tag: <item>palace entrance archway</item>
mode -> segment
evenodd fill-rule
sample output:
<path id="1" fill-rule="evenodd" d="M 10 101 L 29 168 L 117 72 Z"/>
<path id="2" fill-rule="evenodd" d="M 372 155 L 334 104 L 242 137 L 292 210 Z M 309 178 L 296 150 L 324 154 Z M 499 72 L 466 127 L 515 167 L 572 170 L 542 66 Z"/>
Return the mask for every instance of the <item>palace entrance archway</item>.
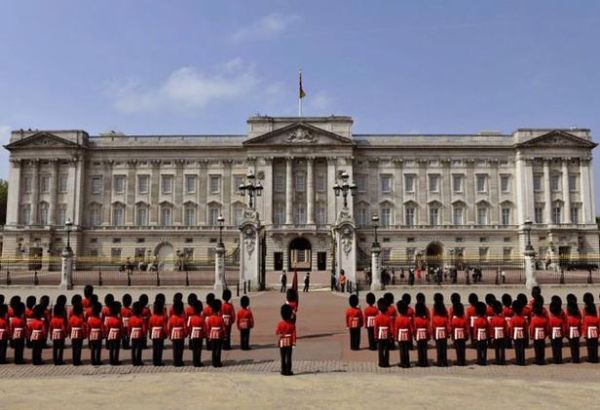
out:
<path id="1" fill-rule="evenodd" d="M 294 239 L 290 242 L 289 249 L 289 271 L 298 270 L 311 270 L 312 252 L 312 247 L 310 242 L 305 238 L 299 237 Z"/>
<path id="2" fill-rule="evenodd" d="M 426 248 L 426 261 L 428 267 L 442 267 L 443 263 L 443 245 L 439 242 L 435 241 L 430 243 Z"/>

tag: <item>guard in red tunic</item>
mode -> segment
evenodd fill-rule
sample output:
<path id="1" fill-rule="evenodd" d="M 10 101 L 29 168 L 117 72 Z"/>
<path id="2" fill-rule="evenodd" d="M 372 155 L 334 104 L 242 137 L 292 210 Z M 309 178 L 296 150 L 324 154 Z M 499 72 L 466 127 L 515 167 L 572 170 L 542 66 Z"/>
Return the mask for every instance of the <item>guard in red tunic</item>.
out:
<path id="1" fill-rule="evenodd" d="M 377 350 L 377 345 L 375 336 L 374 325 L 374 320 L 378 313 L 377 307 L 374 306 L 376 299 L 373 293 L 369 292 L 366 296 L 366 300 L 367 306 L 364 310 L 364 315 L 365 327 L 367 332 L 369 345 L 369 350 L 373 351 Z"/>
<path id="2" fill-rule="evenodd" d="M 52 349 L 53 353 L 53 363 L 56 365 L 61 365 L 65 364 L 63 357 L 65 343 L 65 339 L 67 335 L 67 325 L 65 322 L 65 310 L 63 305 L 58 304 L 54 306 L 53 315 L 49 323 L 49 332 L 53 345 Z"/>
<path id="3" fill-rule="evenodd" d="M 250 300 L 247 296 L 243 296 L 240 300 L 240 304 L 241 308 L 237 311 L 237 319 L 236 321 L 237 327 L 240 332 L 240 340 L 241 350 L 250 350 L 250 334 L 251 330 L 254 326 L 254 319 L 253 314 L 249 307 Z"/>
<path id="4" fill-rule="evenodd" d="M 81 303 L 77 303 L 72 306 L 68 323 L 68 333 L 71 339 L 72 351 L 72 357 L 73 365 L 77 366 L 81 365 L 81 352 L 86 332 L 84 318 L 83 307 Z"/>
<path id="5" fill-rule="evenodd" d="M 167 336 L 167 318 L 164 312 L 164 306 L 161 301 L 156 301 L 153 306 L 153 313 L 149 319 L 148 326 L 152 343 L 153 361 L 153 366 L 163 366 L 164 364 L 162 359 L 164 347 L 164 341 Z"/>
<path id="6" fill-rule="evenodd" d="M 588 356 L 588 362 L 593 363 L 598 363 L 598 341 L 600 322 L 597 313 L 596 305 L 592 303 L 585 304 L 584 311 L 584 315 L 582 321 L 582 332 L 586 340 L 586 344 Z"/>
<path id="7" fill-rule="evenodd" d="M 84 311 L 89 308 L 91 312 L 91 310 L 93 303 L 91 299 L 93 294 L 94 294 L 94 289 L 92 285 L 85 285 L 84 290 L 84 298 L 82 301 L 82 305 L 84 309 Z"/>
<path id="8" fill-rule="evenodd" d="M 462 303 L 457 303 L 452 306 L 452 316 L 450 319 L 450 327 L 451 335 L 456 353 L 457 360 L 456 363 L 457 366 L 466 366 L 466 343 L 469 338 L 469 324 L 464 312 L 464 307 Z"/>
<path id="9" fill-rule="evenodd" d="M 130 349 L 130 344 L 129 335 L 127 331 L 128 327 L 129 319 L 132 314 L 131 303 L 132 305 L 132 298 L 130 294 L 127 293 L 122 296 L 122 306 L 120 314 L 123 325 L 123 330 L 121 339 L 122 341 L 122 349 Z"/>
<path id="10" fill-rule="evenodd" d="M 147 330 L 143 315 L 143 306 L 141 302 L 138 301 L 133 303 L 132 308 L 132 315 L 129 319 L 128 328 L 128 332 L 131 343 L 131 348 L 132 366 L 143 366 L 142 356 Z"/>
<path id="11" fill-rule="evenodd" d="M 206 319 L 208 336 L 211 341 L 212 351 L 212 363 L 213 367 L 222 367 L 221 354 L 223 337 L 225 329 L 225 325 L 221 316 L 221 301 L 218 299 L 214 299 L 212 306 L 212 314 Z"/>
<path id="12" fill-rule="evenodd" d="M 231 350 L 231 331 L 232 327 L 235 322 L 235 310 L 233 305 L 230 301 L 232 296 L 230 289 L 225 289 L 222 294 L 223 300 L 221 311 L 223 320 L 225 325 L 225 330 L 223 344 L 223 350 Z"/>
<path id="13" fill-rule="evenodd" d="M 23 317 L 25 307 L 24 303 L 21 302 L 16 300 L 11 300 L 12 315 L 9 319 L 9 332 L 11 336 L 11 345 L 14 350 L 14 364 L 24 364 L 23 355 L 27 330 L 25 321 Z"/>
<path id="14" fill-rule="evenodd" d="M 122 307 L 121 303 L 113 300 L 110 304 L 109 309 L 109 315 L 105 320 L 107 339 L 107 347 L 109 351 L 109 360 L 111 365 L 115 366 L 121 364 L 119 359 L 121 343 L 121 337 L 123 329 L 123 324 L 120 315 Z"/>
<path id="15" fill-rule="evenodd" d="M 513 314 L 510 319 L 509 324 L 509 331 L 512 341 L 515 353 L 515 363 L 518 365 L 525 366 L 525 335 L 527 332 L 527 322 L 525 317 L 523 314 L 523 306 L 520 300 L 517 299 L 512 302 L 512 310 Z"/>
<path id="16" fill-rule="evenodd" d="M 412 346 L 412 340 L 414 331 L 413 318 L 408 313 L 408 307 L 404 301 L 400 300 L 397 304 L 397 308 L 398 314 L 394 326 L 397 342 L 398 340 L 400 359 L 399 366 L 403 368 L 410 368 L 410 361 L 409 352 Z"/>
<path id="17" fill-rule="evenodd" d="M 380 298 L 377 302 L 378 309 L 380 313 L 375 317 L 375 335 L 377 340 L 378 352 L 378 367 L 389 367 L 389 353 L 390 341 L 393 341 L 393 324 L 388 313 L 388 306 L 387 302 L 384 298 Z"/>
<path id="18" fill-rule="evenodd" d="M 421 302 L 417 302 L 415 306 L 415 317 L 414 322 L 415 334 L 415 338 L 417 346 L 417 351 L 418 355 L 417 366 L 422 367 L 426 367 L 430 364 L 428 362 L 427 351 L 428 343 L 430 339 L 430 323 L 425 304 Z"/>
<path id="19" fill-rule="evenodd" d="M 47 335 L 46 334 L 43 320 L 42 320 L 45 308 L 41 305 L 36 305 L 33 310 L 33 319 L 27 326 L 28 334 L 32 349 L 32 363 L 35 365 L 43 365 L 42 354 L 42 350 L 45 344 Z"/>
<path id="20" fill-rule="evenodd" d="M 345 320 L 347 329 L 349 329 L 350 339 L 350 346 L 351 350 L 360 350 L 360 331 L 362 327 L 363 323 L 363 317 L 361 309 L 358 306 L 358 295 L 352 294 L 349 298 L 349 303 L 350 307 L 346 309 Z"/>
<path id="21" fill-rule="evenodd" d="M 192 349 L 193 365 L 195 367 L 202 367 L 201 358 L 203 338 L 206 336 L 206 323 L 202 315 L 202 309 L 203 311 L 202 303 L 197 298 L 191 301 L 192 305 L 192 311 L 187 311 L 191 314 L 187 318 L 188 333 L 189 333 L 191 349 Z"/>
<path id="22" fill-rule="evenodd" d="M 504 315 L 502 302 L 498 301 L 495 301 L 492 306 L 494 314 L 490 321 L 490 325 L 492 341 L 495 353 L 495 365 L 506 365 L 505 353 L 508 336 L 508 325 Z"/>
<path id="23" fill-rule="evenodd" d="M 580 348 L 581 326 L 581 314 L 576 301 L 569 301 L 567 305 L 567 315 L 566 319 L 567 323 L 566 328 L 566 334 L 569 344 L 572 363 L 580 363 Z"/>
<path id="24" fill-rule="evenodd" d="M 207 323 L 208 319 L 212 316 L 213 312 L 212 305 L 215 299 L 215 295 L 212 293 L 208 293 L 206 296 L 206 303 L 204 304 L 203 315 L 204 318 Z M 208 336 L 206 339 L 206 346 L 207 350 L 212 350 L 212 344 L 211 340 Z"/>
<path id="25" fill-rule="evenodd" d="M 475 340 L 475 345 L 477 352 L 477 364 L 483 366 L 487 365 L 487 343 L 490 333 L 489 324 L 486 317 L 487 311 L 486 303 L 478 302 L 475 307 L 476 318 L 473 322 L 473 337 Z"/>
<path id="26" fill-rule="evenodd" d="M 550 314 L 548 322 L 549 324 L 549 334 L 551 339 L 552 355 L 554 364 L 562 364 L 562 360 L 563 338 L 566 333 L 566 319 L 563 315 L 564 312 L 562 311 L 561 306 L 558 302 L 552 302 L 550 305 Z"/>
<path id="27" fill-rule="evenodd" d="M 289 376 L 293 375 L 292 368 L 292 350 L 296 343 L 296 327 L 292 320 L 293 310 L 291 306 L 285 303 L 281 308 L 281 314 L 282 320 L 277 325 L 275 333 L 278 338 L 278 345 L 280 350 L 281 362 L 281 374 L 285 376 Z"/>
<path id="28" fill-rule="evenodd" d="M 6 356 L 8 344 L 9 336 L 9 325 L 7 317 L 8 307 L 4 303 L 3 299 L 1 304 L 0 302 L 0 364 L 7 364 Z"/>
<path id="29" fill-rule="evenodd" d="M 533 306 L 533 315 L 529 327 L 530 338 L 533 340 L 533 344 L 535 355 L 535 363 L 538 365 L 545 365 L 545 344 L 548 331 L 548 321 L 542 309 L 543 305 L 543 300 L 542 296 L 538 296 Z"/>
<path id="30" fill-rule="evenodd" d="M 448 367 L 447 352 L 447 341 L 450 331 L 450 325 L 447 311 L 442 300 L 435 302 L 433 308 L 433 314 L 431 318 L 431 327 L 430 332 L 436 344 L 437 358 L 437 367 Z"/>
<path id="31" fill-rule="evenodd" d="M 169 318 L 168 327 L 169 336 L 172 344 L 174 366 L 179 367 L 184 366 L 183 357 L 185 339 L 187 335 L 187 330 L 186 321 L 184 315 L 184 307 L 182 301 L 177 301 L 172 305 L 173 313 Z"/>
<path id="32" fill-rule="evenodd" d="M 101 316 L 102 305 L 98 302 L 94 302 L 91 307 L 90 314 L 87 319 L 88 342 L 91 352 L 91 364 L 97 366 L 102 364 L 101 360 L 102 342 L 104 331 L 104 327 Z"/>
<path id="33" fill-rule="evenodd" d="M 466 317 L 469 322 L 469 328 L 471 337 L 471 341 L 472 347 L 475 347 L 476 340 L 475 336 L 473 332 L 474 323 L 477 317 L 476 310 L 476 306 L 479 301 L 477 293 L 470 293 L 468 299 L 469 305 L 466 309 Z"/>
<path id="34" fill-rule="evenodd" d="M 24 316 L 27 328 L 30 324 L 34 319 L 34 315 L 33 310 L 37 303 L 37 298 L 32 295 L 28 295 L 25 301 L 25 305 L 26 307 L 24 312 Z M 28 348 L 32 348 L 31 340 L 28 338 L 26 341 L 26 347 Z"/>

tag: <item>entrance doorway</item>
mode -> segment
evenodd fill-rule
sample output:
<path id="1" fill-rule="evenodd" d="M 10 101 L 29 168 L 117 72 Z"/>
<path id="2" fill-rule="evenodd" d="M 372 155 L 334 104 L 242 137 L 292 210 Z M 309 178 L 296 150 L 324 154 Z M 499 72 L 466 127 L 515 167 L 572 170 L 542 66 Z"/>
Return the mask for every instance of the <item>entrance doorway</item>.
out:
<path id="1" fill-rule="evenodd" d="M 159 270 L 164 271 L 174 271 L 174 249 L 172 245 L 168 243 L 162 243 L 155 249 L 155 254 L 158 260 L 158 266 Z"/>
<path id="2" fill-rule="evenodd" d="M 289 247 L 289 270 L 311 270 L 312 248 L 310 242 L 305 238 L 299 237 L 291 241 Z"/>
<path id="3" fill-rule="evenodd" d="M 283 270 L 283 252 L 274 252 L 274 270 L 279 271 Z"/>
<path id="4" fill-rule="evenodd" d="M 29 253 L 29 270 L 41 270 L 42 268 L 43 247 L 31 247 Z"/>
<path id="5" fill-rule="evenodd" d="M 570 261 L 570 246 L 559 246 L 559 266 L 562 267 L 567 266 Z"/>
<path id="6" fill-rule="evenodd" d="M 326 263 L 327 257 L 327 253 L 325 252 L 318 252 L 317 255 L 317 268 L 319 271 L 323 271 L 327 269 Z"/>
<path id="7" fill-rule="evenodd" d="M 437 242 L 431 242 L 426 248 L 426 260 L 428 268 L 442 267 L 443 263 L 443 247 L 441 243 L 436 241 Z"/>

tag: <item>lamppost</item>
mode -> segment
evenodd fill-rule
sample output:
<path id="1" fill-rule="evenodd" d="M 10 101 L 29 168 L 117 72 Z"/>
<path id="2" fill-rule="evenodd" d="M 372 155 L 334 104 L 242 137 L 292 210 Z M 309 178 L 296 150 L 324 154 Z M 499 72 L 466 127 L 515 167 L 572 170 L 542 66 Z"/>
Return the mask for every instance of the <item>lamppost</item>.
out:
<path id="1" fill-rule="evenodd" d="M 528 219 L 523 223 L 527 241 L 524 254 L 525 261 L 525 265 L 526 287 L 530 289 L 538 284 L 535 277 L 535 251 L 531 243 L 531 233 L 532 221 Z"/>
<path id="2" fill-rule="evenodd" d="M 335 193 L 335 196 L 338 197 L 342 194 L 344 202 L 344 208 L 347 208 L 347 198 L 349 191 L 353 195 L 355 190 L 357 189 L 356 184 L 348 182 L 349 176 L 347 172 L 343 170 L 341 177 L 340 182 L 335 184 L 333 188 Z"/>
<path id="3" fill-rule="evenodd" d="M 377 232 L 379 219 L 378 215 L 373 215 L 372 219 L 375 237 L 372 244 L 371 255 L 371 273 L 372 277 L 371 284 L 371 290 L 380 290 L 384 289 L 385 285 L 381 273 L 380 259 L 381 249 L 378 239 Z"/>
<path id="4" fill-rule="evenodd" d="M 526 252 L 528 251 L 532 251 L 534 250 L 532 245 L 531 244 L 531 233 L 532 221 L 528 218 L 524 223 L 525 227 L 524 229 L 526 233 L 527 242 L 526 247 Z"/>
<path id="5" fill-rule="evenodd" d="M 379 225 L 378 226 L 379 219 L 378 215 L 373 215 L 372 218 L 373 225 L 372 225 L 374 229 L 374 234 L 375 238 L 373 243 L 372 246 L 374 248 L 379 248 L 380 246 L 378 240 L 377 230 Z"/>
<path id="6" fill-rule="evenodd" d="M 255 176 L 251 171 L 246 175 L 247 179 L 246 183 L 240 184 L 238 189 L 242 192 L 242 195 L 248 194 L 249 200 L 249 206 L 252 210 L 255 205 L 255 198 L 262 195 L 263 185 L 259 182 L 255 182 Z"/>
<path id="7" fill-rule="evenodd" d="M 224 225 L 224 217 L 220 214 L 217 219 L 219 227 L 219 238 L 218 243 L 215 249 L 215 277 L 214 290 L 221 291 L 227 287 L 225 276 L 225 248 L 222 239 L 222 233 Z"/>
<path id="8" fill-rule="evenodd" d="M 62 258 L 61 281 L 61 289 L 72 289 L 73 285 L 72 273 L 73 269 L 73 253 L 70 244 L 70 236 L 73 223 L 69 217 L 65 222 L 65 226 L 67 233 L 67 243 L 65 248 L 62 253 Z"/>
<path id="9" fill-rule="evenodd" d="M 70 236 L 73 224 L 72 220 L 69 218 L 65 221 L 65 225 L 67 232 L 67 241 L 66 250 L 70 252 L 72 252 L 70 245 Z"/>
<path id="10" fill-rule="evenodd" d="M 224 247 L 224 245 L 222 239 L 222 233 L 224 226 L 224 217 L 221 215 L 219 215 L 217 219 L 217 221 L 219 225 L 219 241 L 218 243 L 220 247 Z"/>

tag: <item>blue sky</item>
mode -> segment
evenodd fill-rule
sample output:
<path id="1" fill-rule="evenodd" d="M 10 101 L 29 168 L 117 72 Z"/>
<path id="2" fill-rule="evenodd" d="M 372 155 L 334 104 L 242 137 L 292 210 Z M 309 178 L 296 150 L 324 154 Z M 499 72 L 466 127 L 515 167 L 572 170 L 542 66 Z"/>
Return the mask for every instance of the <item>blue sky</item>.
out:
<path id="1" fill-rule="evenodd" d="M 128 133 L 244 133 L 246 128 L 245 119 L 251 114 L 296 115 L 297 69 L 302 66 L 306 96 L 304 110 L 305 115 L 351 115 L 355 118 L 355 132 L 386 133 L 390 132 L 455 133 L 497 130 L 508 133 L 519 127 L 589 127 L 596 136 L 600 133 L 600 52 L 600 2 L 594 1 L 326 1 L 135 1 L 127 0 L 92 2 L 59 0 L 45 1 L 0 0 L 0 142 L 7 142 L 9 128 L 82 128 L 94 134 L 115 129 Z M 6 152 L 0 158 L 0 177 L 7 178 Z M 600 185 L 600 160 L 595 162 L 595 182 Z"/>

